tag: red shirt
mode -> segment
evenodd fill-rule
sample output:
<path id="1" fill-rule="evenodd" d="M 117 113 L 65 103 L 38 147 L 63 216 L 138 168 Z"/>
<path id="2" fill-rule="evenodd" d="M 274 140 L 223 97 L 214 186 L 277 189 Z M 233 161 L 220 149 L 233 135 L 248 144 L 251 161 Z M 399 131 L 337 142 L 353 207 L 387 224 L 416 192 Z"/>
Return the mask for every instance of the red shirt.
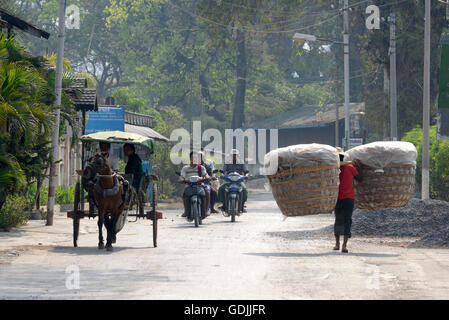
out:
<path id="1" fill-rule="evenodd" d="M 353 178 L 354 177 L 358 175 L 358 171 L 357 170 L 352 164 L 347 164 L 349 165 L 341 166 L 340 169 L 340 176 L 339 174 L 340 182 L 338 200 L 348 199 L 346 198 L 354 199 Z"/>

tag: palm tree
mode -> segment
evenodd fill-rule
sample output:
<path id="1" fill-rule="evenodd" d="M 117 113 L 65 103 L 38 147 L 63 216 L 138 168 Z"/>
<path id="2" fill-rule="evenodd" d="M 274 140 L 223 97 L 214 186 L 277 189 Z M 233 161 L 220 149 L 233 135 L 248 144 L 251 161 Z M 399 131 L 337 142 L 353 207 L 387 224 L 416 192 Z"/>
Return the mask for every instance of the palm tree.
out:
<path id="1" fill-rule="evenodd" d="M 52 108 L 43 101 L 51 100 L 52 96 L 49 92 L 46 81 L 38 68 L 39 62 L 37 58 L 28 57 L 23 50 L 15 44 L 13 39 L 7 39 L 1 35 L 0 40 L 0 140 L 1 144 L 0 153 L 0 209 L 6 199 L 6 195 L 14 193 L 30 178 L 26 173 L 35 171 L 34 160 L 37 156 L 36 152 L 29 153 L 38 145 L 50 135 L 53 118 Z"/>

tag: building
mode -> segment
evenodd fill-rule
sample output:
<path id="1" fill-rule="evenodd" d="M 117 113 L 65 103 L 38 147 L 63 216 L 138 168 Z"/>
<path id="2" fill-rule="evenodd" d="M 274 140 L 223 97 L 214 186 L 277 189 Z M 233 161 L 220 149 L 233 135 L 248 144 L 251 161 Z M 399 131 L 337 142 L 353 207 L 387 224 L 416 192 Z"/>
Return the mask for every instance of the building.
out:
<path id="1" fill-rule="evenodd" d="M 73 136 L 78 136 L 82 135 L 82 129 L 84 126 L 85 113 L 91 111 L 98 111 L 98 105 L 97 88 L 88 88 L 87 78 L 76 78 L 71 87 L 64 88 L 64 92 L 69 95 L 79 116 L 73 121 L 79 125 L 74 128 L 66 123 L 66 131 L 59 145 L 59 153 L 61 161 L 59 164 L 59 172 L 57 184 L 67 187 L 74 184 L 76 181 L 75 171 L 82 168 L 81 161 L 81 144 L 73 142 Z M 74 130 L 76 131 L 74 135 Z"/>
<path id="2" fill-rule="evenodd" d="M 342 146 L 344 141 L 345 132 L 345 109 L 343 104 L 332 104 L 323 107 L 315 106 L 306 106 L 284 113 L 277 117 L 266 119 L 255 124 L 251 129 L 258 130 L 263 129 L 267 129 L 267 143 L 266 150 L 269 151 L 269 145 L 270 139 L 268 130 L 273 129 L 278 129 L 278 148 L 285 147 L 293 145 L 317 143 L 335 146 Z M 350 110 L 351 115 L 350 122 L 352 145 L 362 144 L 366 138 L 366 131 L 364 128 L 365 103 L 350 103 Z M 259 175 L 260 165 L 251 165 L 250 169 L 253 175 Z"/>

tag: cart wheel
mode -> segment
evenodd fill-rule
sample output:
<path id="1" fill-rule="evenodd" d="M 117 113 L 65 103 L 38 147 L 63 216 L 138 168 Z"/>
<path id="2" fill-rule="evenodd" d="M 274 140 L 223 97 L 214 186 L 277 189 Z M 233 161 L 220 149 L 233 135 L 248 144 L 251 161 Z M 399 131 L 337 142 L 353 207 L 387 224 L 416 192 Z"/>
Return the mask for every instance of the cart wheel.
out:
<path id="1" fill-rule="evenodd" d="M 139 217 L 144 217 L 145 215 L 144 207 L 145 203 L 145 199 L 143 195 L 142 195 L 139 190 L 139 193 L 137 197 L 138 209 L 138 213 Z"/>
<path id="2" fill-rule="evenodd" d="M 157 247 L 157 231 L 158 227 L 157 210 L 157 204 L 158 192 L 157 185 L 154 181 L 153 185 L 152 200 L 152 205 L 153 225 L 153 243 L 154 247 Z"/>
<path id="3" fill-rule="evenodd" d="M 76 185 L 75 190 L 74 201 L 74 205 L 73 226 L 73 241 L 74 247 L 77 247 L 77 243 L 79 232 L 79 219 L 77 214 L 80 209 L 81 201 L 81 186 L 79 181 Z"/>

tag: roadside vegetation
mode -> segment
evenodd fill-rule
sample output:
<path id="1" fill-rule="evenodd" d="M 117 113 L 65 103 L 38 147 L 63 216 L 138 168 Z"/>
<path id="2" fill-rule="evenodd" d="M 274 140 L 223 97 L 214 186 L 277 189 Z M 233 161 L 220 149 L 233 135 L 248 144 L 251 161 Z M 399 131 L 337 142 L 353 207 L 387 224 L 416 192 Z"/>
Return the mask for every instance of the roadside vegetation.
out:
<path id="1" fill-rule="evenodd" d="M 449 201 L 449 141 L 443 141 L 437 140 L 436 126 L 432 126 L 430 130 L 430 188 L 431 198 Z M 417 127 L 405 134 L 403 140 L 414 144 L 418 151 L 416 175 L 417 187 L 420 188 L 422 179 L 422 127 Z"/>
<path id="2" fill-rule="evenodd" d="M 55 72 L 51 65 L 51 61 L 41 57 L 34 57 L 27 53 L 24 47 L 14 38 L 7 39 L 3 33 L 0 37 L 0 213 L 2 217 L 2 228 L 8 228 L 23 223 L 24 207 L 28 213 L 32 208 L 36 199 L 30 198 L 30 188 L 31 184 L 37 184 L 39 189 L 52 162 L 50 149 L 49 145 L 53 120 L 54 86 Z M 61 117 L 61 133 L 63 132 L 66 120 L 72 122 L 74 110 L 70 100 L 64 93 Z M 64 86 L 70 85 L 73 76 L 67 71 L 64 78 Z M 11 215 L 10 219 L 4 218 Z"/>

